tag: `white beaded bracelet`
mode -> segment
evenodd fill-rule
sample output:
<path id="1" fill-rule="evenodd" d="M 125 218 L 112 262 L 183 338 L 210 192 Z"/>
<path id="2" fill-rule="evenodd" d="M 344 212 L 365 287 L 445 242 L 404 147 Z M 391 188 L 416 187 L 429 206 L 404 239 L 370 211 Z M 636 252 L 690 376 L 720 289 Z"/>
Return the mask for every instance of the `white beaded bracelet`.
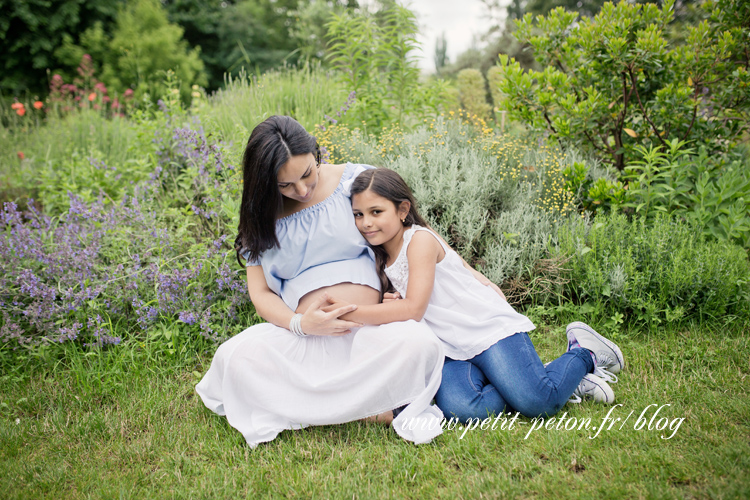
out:
<path id="1" fill-rule="evenodd" d="M 289 329 L 293 333 L 299 337 L 303 337 L 307 335 L 302 331 L 301 324 L 301 319 L 303 315 L 300 313 L 296 313 L 292 318 L 290 322 Z"/>

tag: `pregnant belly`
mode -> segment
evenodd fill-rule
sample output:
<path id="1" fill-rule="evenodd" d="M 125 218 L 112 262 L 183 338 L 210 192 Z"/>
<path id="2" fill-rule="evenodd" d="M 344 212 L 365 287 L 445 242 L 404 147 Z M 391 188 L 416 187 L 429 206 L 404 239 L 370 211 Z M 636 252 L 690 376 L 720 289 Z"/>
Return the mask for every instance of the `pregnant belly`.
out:
<path id="1" fill-rule="evenodd" d="M 300 313 L 304 313 L 307 309 L 321 294 L 326 293 L 330 296 L 340 299 L 353 304 L 363 305 L 376 304 L 380 301 L 380 292 L 366 285 L 350 283 L 340 283 L 335 285 L 320 288 L 309 292 L 300 299 L 296 312 Z"/>

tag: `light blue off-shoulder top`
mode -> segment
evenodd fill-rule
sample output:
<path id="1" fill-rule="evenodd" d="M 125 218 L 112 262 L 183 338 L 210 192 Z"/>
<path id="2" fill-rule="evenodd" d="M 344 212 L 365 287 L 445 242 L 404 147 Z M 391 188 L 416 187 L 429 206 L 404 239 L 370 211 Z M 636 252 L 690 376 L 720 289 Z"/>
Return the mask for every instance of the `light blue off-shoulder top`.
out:
<path id="1" fill-rule="evenodd" d="M 346 282 L 366 285 L 380 291 L 380 282 L 375 266 L 373 252 L 356 227 L 351 207 L 350 190 L 354 177 L 373 166 L 347 163 L 339 183 L 334 192 L 321 202 L 276 221 L 276 232 L 280 245 L 263 252 L 258 260 L 246 262 L 248 266 L 261 265 L 269 288 L 283 299 L 290 309 L 295 310 L 301 298 L 311 291 L 324 287 Z M 249 251 L 242 255 L 247 259 Z"/>

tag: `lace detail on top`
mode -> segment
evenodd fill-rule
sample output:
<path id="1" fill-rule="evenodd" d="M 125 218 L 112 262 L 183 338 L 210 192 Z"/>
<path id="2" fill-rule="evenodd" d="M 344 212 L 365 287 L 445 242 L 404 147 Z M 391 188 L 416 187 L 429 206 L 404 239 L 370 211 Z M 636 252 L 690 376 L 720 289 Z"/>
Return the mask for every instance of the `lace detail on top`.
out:
<path id="1" fill-rule="evenodd" d="M 384 271 L 396 290 L 399 292 L 402 297 L 406 297 L 406 291 L 408 283 L 408 271 L 409 269 L 407 255 L 407 248 L 414 234 L 419 230 L 427 231 L 434 235 L 431 230 L 415 224 L 403 232 L 403 242 L 398 255 L 392 264 L 386 267 Z M 443 248 L 447 258 L 448 251 L 439 239 L 436 238 Z"/>

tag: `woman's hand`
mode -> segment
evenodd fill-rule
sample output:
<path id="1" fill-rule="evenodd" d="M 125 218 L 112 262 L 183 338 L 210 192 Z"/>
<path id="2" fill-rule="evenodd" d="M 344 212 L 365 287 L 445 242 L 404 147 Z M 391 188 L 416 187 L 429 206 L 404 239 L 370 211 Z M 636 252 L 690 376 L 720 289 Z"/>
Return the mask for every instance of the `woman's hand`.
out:
<path id="1" fill-rule="evenodd" d="M 392 292 L 387 292 L 384 294 L 382 302 L 385 303 L 400 299 L 402 298 L 399 292 L 395 291 L 397 292 L 390 293 Z"/>
<path id="2" fill-rule="evenodd" d="M 501 298 L 507 302 L 507 299 L 502 291 L 497 285 L 487 278 L 481 273 L 477 271 L 473 268 L 469 266 L 465 262 L 465 267 L 471 271 L 473 276 L 483 285 L 488 286 L 494 290 L 495 292 L 499 294 Z"/>
<path id="3" fill-rule="evenodd" d="M 469 270 L 480 283 L 491 288 L 497 293 L 499 294 L 501 298 L 507 302 L 507 300 L 504 294 L 499 287 L 487 278 L 481 273 L 477 271 L 464 260 L 459 254 L 465 268 Z M 441 236 L 440 236 L 438 232 L 430 228 L 437 237 L 445 246 L 449 246 Z M 385 297 L 384 300 L 385 303 Z"/>
<path id="4" fill-rule="evenodd" d="M 303 314 L 301 321 L 301 327 L 303 332 L 308 335 L 331 336 L 339 336 L 351 333 L 351 328 L 361 327 L 363 324 L 339 319 L 339 317 L 357 309 L 357 305 L 348 303 L 329 297 L 327 293 L 323 293 L 313 302 Z"/>

